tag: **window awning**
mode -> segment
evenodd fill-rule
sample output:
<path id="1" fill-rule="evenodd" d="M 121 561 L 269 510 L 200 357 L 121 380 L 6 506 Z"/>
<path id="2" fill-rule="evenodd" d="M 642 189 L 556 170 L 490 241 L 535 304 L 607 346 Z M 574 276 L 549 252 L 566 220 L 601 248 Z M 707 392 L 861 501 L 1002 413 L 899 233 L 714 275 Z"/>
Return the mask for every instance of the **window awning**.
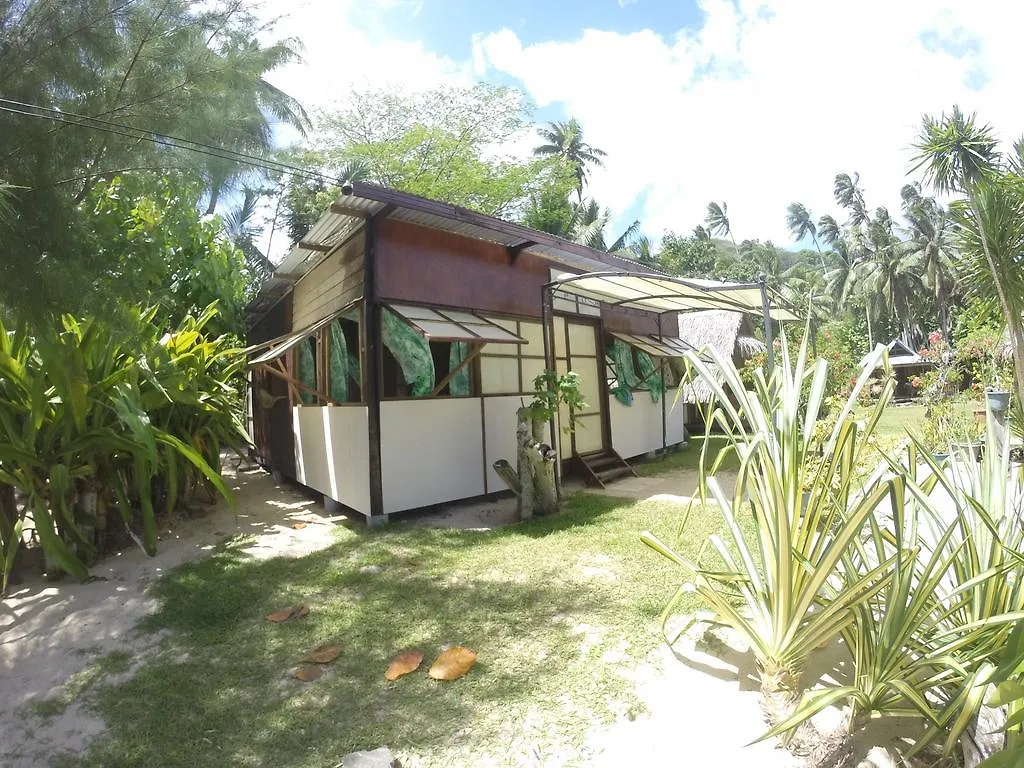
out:
<path id="1" fill-rule="evenodd" d="M 348 307 L 327 316 L 307 327 L 268 343 L 273 344 L 272 349 L 249 361 L 248 367 L 252 367 L 270 362 L 280 357 L 295 347 L 304 340 L 346 312 Z"/>
<path id="2" fill-rule="evenodd" d="M 579 275 L 562 274 L 553 283 L 558 291 L 590 299 L 609 306 L 616 306 L 655 312 L 683 312 L 710 309 L 722 309 L 762 315 L 761 285 L 755 284 L 729 283 L 711 280 L 680 278 L 659 275 L 618 272 L 604 272 Z M 773 292 L 769 292 L 769 316 L 776 320 L 795 320 L 799 318 Z"/>
<path id="3" fill-rule="evenodd" d="M 639 349 L 654 357 L 683 357 L 687 351 L 697 351 L 690 345 L 682 339 L 667 337 L 661 339 L 651 336 L 643 336 L 613 332 L 611 335 L 618 339 Z"/>
<path id="4" fill-rule="evenodd" d="M 438 309 L 402 304 L 388 303 L 386 307 L 429 341 L 440 341 L 482 343 L 527 344 L 526 340 L 491 321 L 475 313 L 461 310 Z"/>

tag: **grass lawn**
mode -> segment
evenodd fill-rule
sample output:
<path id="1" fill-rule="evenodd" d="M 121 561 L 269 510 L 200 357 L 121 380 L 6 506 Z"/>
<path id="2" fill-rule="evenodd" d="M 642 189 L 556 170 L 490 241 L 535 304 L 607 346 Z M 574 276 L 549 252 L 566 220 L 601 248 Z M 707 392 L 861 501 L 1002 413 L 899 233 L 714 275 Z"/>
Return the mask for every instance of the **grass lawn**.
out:
<path id="1" fill-rule="evenodd" d="M 660 642 L 658 615 L 683 575 L 637 540 L 639 532 L 648 528 L 691 555 L 719 524 L 718 512 L 695 511 L 682 537 L 678 506 L 579 494 L 568 498 L 563 514 L 491 532 L 437 530 L 395 525 L 381 532 L 340 529 L 336 545 L 300 559 L 248 560 L 239 542 L 230 542 L 209 558 L 173 571 L 155 586 L 162 607 L 141 626 L 142 633 L 159 633 L 159 644 L 127 683 L 93 686 L 83 698 L 108 723 L 108 733 L 83 756 L 64 758 L 66 766 L 336 766 L 346 752 L 388 744 L 410 766 L 585 764 L 584 737 L 589 728 L 634 708 L 628 671 Z M 478 652 L 478 665 L 462 680 L 444 683 L 427 678 L 426 669 L 445 644 L 462 644 Z M 343 645 L 343 653 L 315 683 L 299 683 L 288 674 L 310 650 L 331 640 Z M 426 653 L 420 671 L 391 684 L 383 679 L 390 657 L 408 647 Z M 301 603 L 311 608 L 308 617 L 274 625 L 263 618 L 270 611 Z M 698 608 L 695 598 L 683 610 Z"/>
<path id="2" fill-rule="evenodd" d="M 701 450 L 705 442 L 704 434 L 691 436 L 686 446 L 648 460 L 633 463 L 634 470 L 641 476 L 652 476 L 674 471 L 685 470 L 697 470 L 700 462 Z M 723 436 L 711 436 L 709 447 L 709 460 L 713 462 L 715 456 L 727 442 Z M 722 465 L 722 469 L 735 468 L 739 465 L 733 453 L 724 460 Z"/>
<path id="3" fill-rule="evenodd" d="M 890 406 L 884 410 L 877 427 L 876 434 L 881 437 L 888 437 L 903 438 L 907 436 L 907 430 L 920 437 L 925 424 L 927 407 L 923 405 Z M 971 417 L 976 407 L 984 408 L 984 404 L 968 401 L 959 403 L 955 406 L 965 411 L 963 412 Z M 861 414 L 866 413 L 866 408 Z"/>

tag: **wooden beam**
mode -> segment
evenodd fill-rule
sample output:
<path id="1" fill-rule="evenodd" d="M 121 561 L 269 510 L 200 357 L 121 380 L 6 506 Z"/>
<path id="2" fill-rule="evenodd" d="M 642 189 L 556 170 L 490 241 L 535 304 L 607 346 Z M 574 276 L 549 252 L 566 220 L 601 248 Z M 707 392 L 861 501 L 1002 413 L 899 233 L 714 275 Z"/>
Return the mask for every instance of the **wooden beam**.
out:
<path id="1" fill-rule="evenodd" d="M 366 363 L 363 367 L 363 398 L 367 405 L 369 498 L 370 504 L 368 524 L 376 525 L 387 520 L 383 503 L 383 484 L 381 440 L 381 387 L 383 356 L 382 349 L 381 308 L 377 280 L 376 247 L 378 235 L 378 218 L 374 216 L 368 220 L 365 237 L 365 256 L 363 280 L 363 318 L 362 329 Z"/>
<path id="2" fill-rule="evenodd" d="M 510 265 L 514 264 L 522 250 L 532 246 L 537 245 L 537 241 L 525 240 L 515 245 L 506 247 L 509 258 L 509 263 Z"/>
<path id="3" fill-rule="evenodd" d="M 365 219 L 369 217 L 369 211 L 353 208 L 337 202 L 330 205 L 330 210 L 332 213 L 360 218 Z"/>
<path id="4" fill-rule="evenodd" d="M 471 351 L 465 358 L 438 383 L 432 391 L 429 396 L 433 397 L 438 395 L 460 371 L 464 369 L 467 365 L 479 355 L 485 345 L 483 344 L 473 344 Z"/>
<path id="5" fill-rule="evenodd" d="M 329 405 L 341 405 L 316 389 L 308 386 L 294 378 L 285 371 L 280 370 L 268 364 L 260 364 L 255 368 L 263 368 L 269 373 L 287 382 L 290 387 L 307 392 L 314 395 L 318 401 L 323 401 Z"/>
<path id="6" fill-rule="evenodd" d="M 316 243 L 302 240 L 298 243 L 297 247 L 302 249 L 309 250 L 316 252 L 326 253 L 333 249 L 334 246 L 328 245 L 321 243 Z"/>

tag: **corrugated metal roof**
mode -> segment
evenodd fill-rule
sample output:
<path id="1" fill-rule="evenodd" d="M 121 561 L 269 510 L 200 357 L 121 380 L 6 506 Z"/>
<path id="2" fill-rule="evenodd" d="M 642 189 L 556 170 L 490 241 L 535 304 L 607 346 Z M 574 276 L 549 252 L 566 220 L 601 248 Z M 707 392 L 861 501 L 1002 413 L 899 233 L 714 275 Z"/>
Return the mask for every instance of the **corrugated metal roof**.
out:
<path id="1" fill-rule="evenodd" d="M 554 236 L 469 210 L 370 184 L 355 184 L 344 187 L 342 196 L 318 220 L 309 233 L 293 246 L 247 309 L 247 319 L 250 325 L 272 308 L 295 283 L 330 255 L 330 250 L 347 240 L 369 217 L 381 212 L 386 206 L 394 206 L 388 216 L 407 222 L 509 247 L 516 247 L 566 268 L 587 272 L 606 270 L 610 267 L 628 271 L 658 274 L 634 261 L 563 240 Z"/>

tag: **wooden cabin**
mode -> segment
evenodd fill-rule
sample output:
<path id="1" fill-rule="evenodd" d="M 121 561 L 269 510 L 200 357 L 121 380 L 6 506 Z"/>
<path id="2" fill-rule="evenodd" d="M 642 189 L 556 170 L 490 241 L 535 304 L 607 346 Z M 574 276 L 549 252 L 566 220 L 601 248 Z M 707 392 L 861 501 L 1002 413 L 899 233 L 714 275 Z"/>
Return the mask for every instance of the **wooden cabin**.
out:
<path id="1" fill-rule="evenodd" d="M 563 471 L 577 471 L 598 484 L 628 459 L 684 441 L 682 406 L 674 406 L 677 383 L 664 359 L 684 354 L 675 313 L 605 305 L 577 292 L 550 287 L 553 279 L 590 273 L 643 273 L 637 263 L 471 211 L 368 184 L 353 184 L 292 249 L 248 309 L 251 420 L 256 449 L 266 467 L 378 522 L 397 512 L 507 491 L 492 465 L 498 458 L 515 462 L 517 409 L 532 397 L 534 378 L 544 372 L 546 351 L 557 370 L 580 373 L 587 409 L 574 414 L 575 432 L 555 430 Z"/>

